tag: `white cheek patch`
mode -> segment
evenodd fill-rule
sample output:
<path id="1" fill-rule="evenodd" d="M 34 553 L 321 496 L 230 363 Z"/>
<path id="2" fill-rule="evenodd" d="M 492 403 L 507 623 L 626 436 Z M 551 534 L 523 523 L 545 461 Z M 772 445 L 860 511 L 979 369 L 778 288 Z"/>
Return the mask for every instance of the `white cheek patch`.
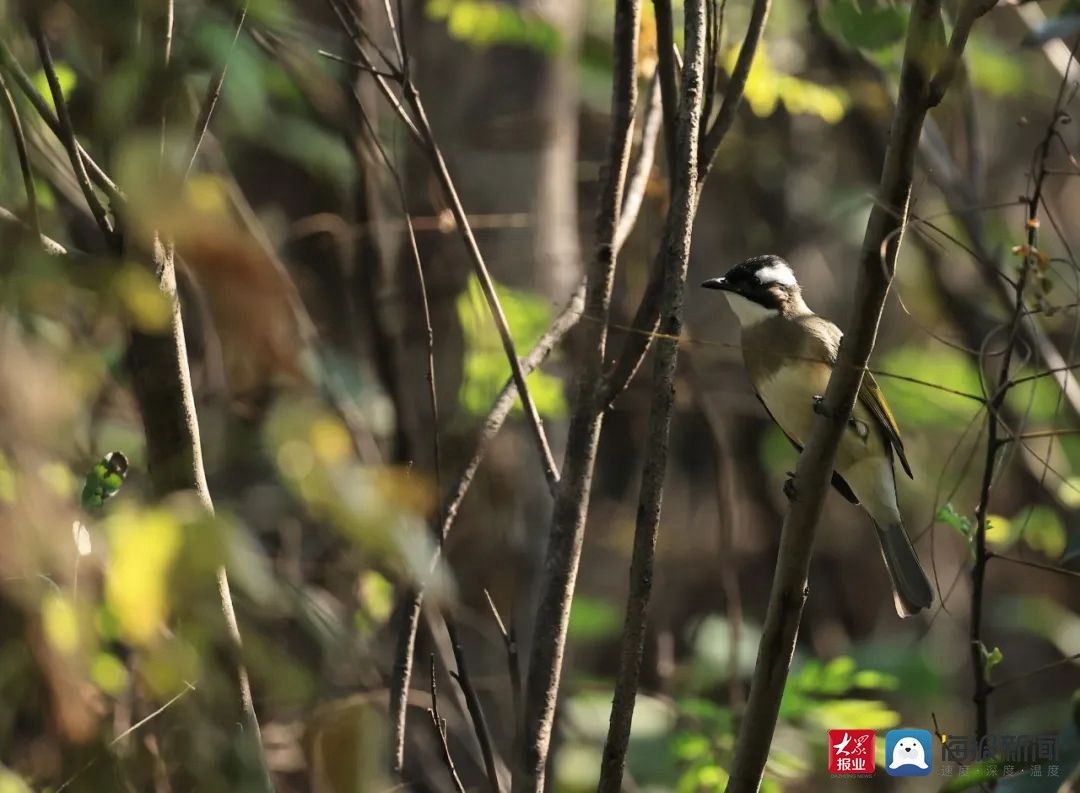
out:
<path id="1" fill-rule="evenodd" d="M 793 272 L 789 266 L 783 263 L 778 263 L 761 268 L 756 272 L 756 276 L 759 282 L 763 285 L 778 284 L 789 287 L 795 287 L 797 283 Z"/>
<path id="2" fill-rule="evenodd" d="M 730 292 L 725 292 L 725 297 L 736 316 L 742 328 L 749 328 L 765 320 L 779 316 L 779 312 L 775 310 L 766 308 L 738 294 Z"/>

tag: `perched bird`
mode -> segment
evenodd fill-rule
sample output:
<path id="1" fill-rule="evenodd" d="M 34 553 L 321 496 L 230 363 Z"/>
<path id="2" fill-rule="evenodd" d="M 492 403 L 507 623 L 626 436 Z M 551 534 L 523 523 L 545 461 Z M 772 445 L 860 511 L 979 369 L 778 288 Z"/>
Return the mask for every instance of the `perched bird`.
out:
<path id="1" fill-rule="evenodd" d="M 85 509 L 98 509 L 110 498 L 118 492 L 126 477 L 129 465 L 126 456 L 117 450 L 106 454 L 102 459 L 98 461 L 88 473 L 84 482 L 81 498 L 81 503 Z"/>
<path id="2" fill-rule="evenodd" d="M 740 324 L 743 359 L 758 398 L 788 438 L 800 451 L 810 435 L 814 412 L 818 410 L 836 360 L 842 333 L 833 323 L 813 313 L 803 300 L 801 289 L 789 264 L 780 257 L 767 254 L 738 264 L 721 277 L 703 282 L 703 288 L 722 290 Z M 904 527 L 897 502 L 893 457 L 897 456 L 908 477 L 913 477 L 895 420 L 874 378 L 866 372 L 850 419 L 838 448 L 832 481 L 835 488 L 851 502 L 861 505 L 874 521 L 884 560 L 890 576 L 897 613 L 904 618 L 932 605 L 932 589 Z"/>

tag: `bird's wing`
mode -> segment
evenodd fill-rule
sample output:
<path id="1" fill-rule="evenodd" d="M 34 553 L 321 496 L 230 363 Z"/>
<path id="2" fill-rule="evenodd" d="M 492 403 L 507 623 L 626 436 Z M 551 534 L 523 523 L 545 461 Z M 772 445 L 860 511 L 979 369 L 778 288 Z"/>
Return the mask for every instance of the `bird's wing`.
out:
<path id="1" fill-rule="evenodd" d="M 870 372 L 866 372 L 861 385 L 858 397 L 860 401 L 870 412 L 884 432 L 888 442 L 896 452 L 904 470 L 910 478 L 914 478 L 904 450 L 899 428 L 880 388 Z"/>
<path id="2" fill-rule="evenodd" d="M 859 500 L 845 480 L 834 470 L 831 482 L 834 488 L 847 500 L 851 503 L 858 505 Z M 787 433 L 769 410 L 763 399 L 755 392 L 755 394 L 769 416 L 789 441 L 796 449 L 801 454 L 803 447 L 798 442 Z"/>
<path id="3" fill-rule="evenodd" d="M 886 437 L 887 443 L 896 453 L 904 470 L 910 478 L 914 479 L 911 467 L 907 459 L 897 422 L 885 399 L 884 395 L 872 374 L 867 371 L 864 375 L 858 396 L 859 401 L 867 408 Z M 829 322 L 829 330 L 835 330 L 835 336 L 829 339 L 832 356 L 830 363 L 835 364 L 842 332 Z"/>

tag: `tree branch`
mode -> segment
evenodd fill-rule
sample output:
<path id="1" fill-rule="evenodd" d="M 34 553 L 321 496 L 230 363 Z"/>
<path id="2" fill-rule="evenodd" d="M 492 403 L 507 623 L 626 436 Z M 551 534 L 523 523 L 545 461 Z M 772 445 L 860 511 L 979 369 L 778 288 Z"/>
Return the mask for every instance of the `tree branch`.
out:
<path id="1" fill-rule="evenodd" d="M 243 0 L 241 4 L 236 10 L 233 21 L 234 32 L 224 59 L 217 72 L 212 76 L 197 119 L 193 138 L 191 155 L 185 171 L 185 179 L 189 176 L 194 167 L 204 138 L 209 127 L 212 116 L 215 110 L 223 88 L 229 64 L 229 60 L 238 40 L 246 18 L 249 0 Z"/>
<path id="2" fill-rule="evenodd" d="M 736 113 L 743 97 L 747 80 L 765 27 L 770 7 L 770 0 L 754 0 L 748 25 L 731 78 L 726 88 L 724 98 L 715 120 L 702 141 L 698 179 L 702 183 L 711 168 L 720 145 L 734 122 Z"/>
<path id="3" fill-rule="evenodd" d="M 833 469 L 837 449 L 855 401 L 876 336 L 878 324 L 891 281 L 908 210 L 916 152 L 925 116 L 930 106 L 930 87 L 935 75 L 928 73 L 926 56 L 940 28 L 940 0 L 915 0 L 911 13 L 900 79 L 900 89 L 878 191 L 866 228 L 856 282 L 853 310 L 825 396 L 823 415 L 815 415 L 812 434 L 799 459 L 795 477 L 795 495 L 783 525 L 776 568 L 747 708 L 739 733 L 728 793 L 750 793 L 758 789 L 769 751 L 807 593 L 807 580 L 816 527 Z"/>
<path id="4" fill-rule="evenodd" d="M 586 311 L 591 320 L 583 329 L 582 357 L 578 363 L 574 400 L 563 469 L 564 476 L 556 496 L 532 640 L 524 704 L 525 717 L 521 753 L 513 765 L 515 792 L 543 790 L 567 629 L 589 503 L 589 495 L 603 415 L 600 393 L 607 336 L 607 325 L 616 261 L 615 240 L 632 143 L 632 132 L 637 96 L 636 64 L 642 0 L 617 0 L 615 6 L 613 79 L 610 134 L 597 222 L 596 248 L 587 279 Z"/>
<path id="5" fill-rule="evenodd" d="M 679 106 L 678 83 L 679 72 L 675 60 L 675 51 L 671 0 L 653 0 L 654 12 L 656 23 L 657 70 L 661 91 L 666 162 L 669 170 L 669 179 L 673 177 L 676 147 L 676 134 Z"/>
<path id="6" fill-rule="evenodd" d="M 645 638 L 646 612 L 651 592 L 656 541 L 658 533 L 668 452 L 671 416 L 673 412 L 678 345 L 677 340 L 682 328 L 682 306 L 698 192 L 698 155 L 701 124 L 707 30 L 706 0 L 688 0 L 685 4 L 685 48 L 673 197 L 658 258 L 663 277 L 660 298 L 661 336 L 657 342 L 644 468 L 638 503 L 633 552 L 629 573 L 629 586 L 620 649 L 620 660 L 598 788 L 599 793 L 620 792 L 638 687 Z"/>
<path id="7" fill-rule="evenodd" d="M 28 152 L 26 140 L 18 109 L 5 80 L 0 71 L 0 91 L 3 95 L 3 105 L 8 118 L 17 152 L 25 190 L 32 231 L 40 237 L 42 233 L 38 208 L 36 189 Z"/>
<path id="8" fill-rule="evenodd" d="M 58 127 L 56 134 L 66 150 L 77 181 L 96 224 L 112 248 L 117 244 L 113 227 L 108 218 L 106 210 L 91 184 L 69 114 L 66 101 L 55 68 L 47 39 L 36 11 L 29 14 L 28 23 L 37 48 L 42 67 L 53 99 Z"/>
<path id="9" fill-rule="evenodd" d="M 754 0 L 749 24 L 740 49 L 738 60 L 713 127 L 700 140 L 697 179 L 700 191 L 722 142 L 732 125 L 744 92 L 747 78 L 768 17 L 771 0 Z M 606 409 L 624 391 L 639 369 L 650 347 L 659 324 L 659 311 L 663 272 L 655 263 L 631 325 L 635 332 L 628 334 L 615 364 L 605 377 L 603 401 Z M 673 51 L 674 43 L 664 38 L 664 31 L 660 21 L 661 10 L 658 2 L 657 13 L 658 52 Z M 659 66 L 661 79 L 665 73 L 662 59 Z M 669 152 L 669 169 L 674 160 Z M 664 135 L 670 135 L 666 126 Z M 667 35 L 672 35 L 668 26 Z"/>

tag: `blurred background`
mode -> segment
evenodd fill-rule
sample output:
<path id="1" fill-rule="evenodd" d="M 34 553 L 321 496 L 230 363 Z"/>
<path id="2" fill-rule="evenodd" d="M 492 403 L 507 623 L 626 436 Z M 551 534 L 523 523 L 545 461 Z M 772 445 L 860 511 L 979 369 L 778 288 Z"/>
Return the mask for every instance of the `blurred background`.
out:
<path id="1" fill-rule="evenodd" d="M 0 38 L 41 95 L 51 94 L 23 13 L 39 11 L 78 140 L 125 193 L 126 252 L 117 259 L 101 239 L 62 147 L 3 67 L 27 144 L 41 230 L 68 252 L 45 252 L 35 233 L 9 114 L 0 134 L 0 791 L 259 789 L 257 761 L 238 739 L 234 664 L 213 571 L 227 565 L 268 766 L 278 791 L 452 790 L 428 715 L 432 656 L 449 746 L 466 789 L 484 788 L 484 767 L 459 690 L 439 606 L 453 611 L 498 753 L 510 758 L 516 720 L 505 649 L 485 589 L 526 657 L 551 508 L 549 489 L 519 404 L 483 459 L 446 542 L 447 565 L 432 588 L 421 620 L 408 718 L 404 785 L 387 773 L 388 689 L 401 602 L 413 582 L 426 579 L 438 509 L 476 448 L 478 432 L 510 371 L 456 225 L 430 166 L 365 72 L 321 53 L 353 57 L 339 21 L 322 0 L 251 0 L 239 36 L 232 2 L 176 2 L 170 63 L 160 58 L 168 4 L 151 0 L 0 1 Z M 755 399 L 743 370 L 736 321 L 718 295 L 696 286 L 753 254 L 776 253 L 792 262 L 810 307 L 843 326 L 849 313 L 859 247 L 888 136 L 908 6 L 852 0 L 776 0 L 742 106 L 705 188 L 694 236 L 653 600 L 626 783 L 628 790 L 722 790 L 760 634 L 795 453 Z M 886 729 L 901 726 L 972 735 L 970 538 L 985 458 L 986 409 L 1010 302 L 997 273 L 1015 277 L 1026 238 L 1024 198 L 1079 26 L 1073 2 L 1003 3 L 975 26 L 962 74 L 925 131 L 907 235 L 871 365 L 899 421 L 916 479 L 899 478 L 901 509 L 939 594 L 932 611 L 903 622 L 895 615 L 870 522 L 861 511 L 830 493 L 819 530 L 806 611 L 764 785 L 773 791 L 962 789 L 987 783 L 936 768 L 928 779 L 829 779 L 825 755 L 828 728 L 877 729 L 880 766 Z M 414 78 L 523 356 L 566 306 L 589 260 L 610 116 L 613 0 L 409 0 L 401 8 Z M 982 643 L 992 683 L 991 734 L 1057 734 L 1060 763 L 999 782 L 1002 791 L 1065 790 L 1079 758 L 1080 388 L 1076 382 L 1080 274 L 1072 250 L 1079 233 L 1075 125 L 1061 124 L 1043 191 L 1039 248 L 1047 257 L 1028 299 L 1030 330 L 1017 349 L 1016 376 L 1002 416 L 1018 439 L 1003 448 L 992 492 L 987 576 Z M 633 534 L 652 366 L 648 364 L 606 414 L 569 637 L 549 779 L 558 792 L 594 789 L 607 723 Z M 212 516 L 183 493 L 157 498 L 131 375 L 130 334 L 167 335 L 173 316 L 147 254 L 157 230 L 172 241 Z M 608 356 L 617 358 L 648 280 L 669 198 L 662 132 L 636 227 L 620 253 Z M 572 331 L 528 382 L 561 464 L 578 339 Z M 657 58 L 652 4 L 644 4 L 637 153 Z M 186 181 L 161 179 L 186 170 L 202 97 L 227 62 L 221 97 Z M 719 82 L 722 90 L 746 25 L 749 3 L 725 3 Z M 413 224 L 430 310 L 439 421 L 434 424 L 427 381 L 428 337 L 406 219 Z M 383 3 L 354 0 L 375 40 L 393 50 Z M 126 480 L 103 462 L 112 451 L 127 458 Z M 372 146 L 370 122 L 394 170 Z"/>

